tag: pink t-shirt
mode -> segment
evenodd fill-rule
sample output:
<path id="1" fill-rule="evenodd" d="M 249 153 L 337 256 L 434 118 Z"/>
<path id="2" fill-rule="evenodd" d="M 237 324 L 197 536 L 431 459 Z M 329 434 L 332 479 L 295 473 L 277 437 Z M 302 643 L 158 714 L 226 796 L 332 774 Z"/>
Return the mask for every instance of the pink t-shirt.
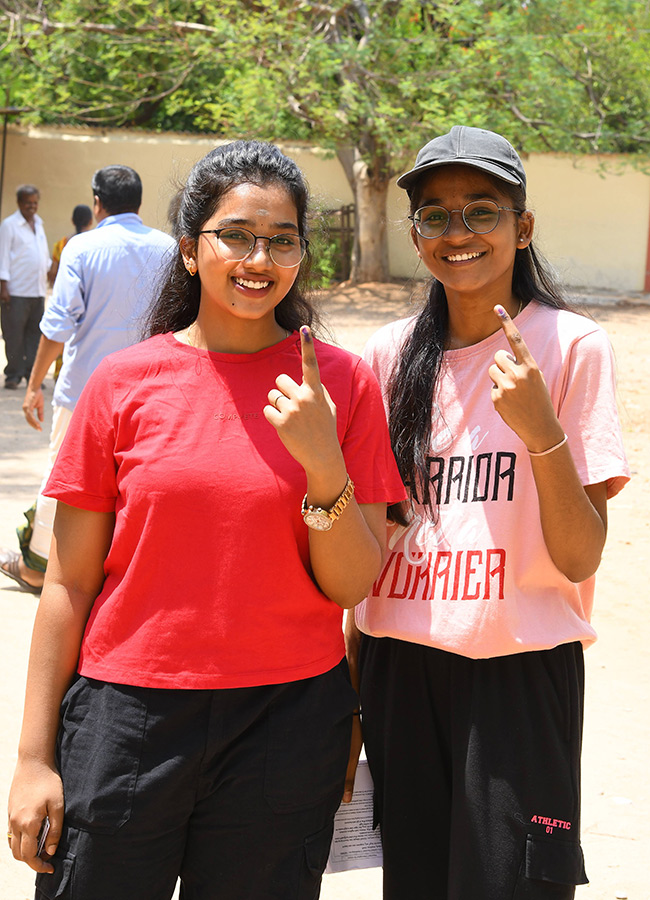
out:
<path id="1" fill-rule="evenodd" d="M 114 536 L 105 564 L 106 581 L 90 615 L 81 649 L 79 672 L 88 677 L 119 683 L 160 688 L 228 688 L 287 682 L 324 673 L 342 658 L 341 609 L 317 588 L 310 567 L 308 532 L 299 510 L 307 486 L 304 470 L 288 453 L 262 411 L 278 374 L 285 372 L 301 381 L 301 345 L 296 334 L 256 354 L 214 354 L 184 345 L 167 333 L 111 355 L 100 364 L 82 393 L 47 487 L 47 494 L 75 507 L 116 513 Z M 338 434 L 358 503 L 398 500 L 405 495 L 391 452 L 380 391 L 373 373 L 359 357 L 316 341 L 321 376 L 336 405 Z"/>
<path id="2" fill-rule="evenodd" d="M 444 353 L 438 404 L 434 404 L 429 487 L 438 501 L 438 522 L 428 520 L 417 505 L 411 526 L 391 528 L 388 560 L 369 597 L 356 610 L 356 620 L 362 632 L 433 646 L 475 659 L 548 648 L 580 639 L 586 646 L 596 639 L 590 620 L 593 602 L 594 577 L 580 584 L 571 583 L 552 563 L 542 536 L 537 495 L 527 449 L 493 408 L 488 370 L 497 349 L 510 349 L 501 330 L 478 344 Z M 615 495 L 629 479 L 616 408 L 613 355 L 605 332 L 589 318 L 532 302 L 517 318 L 517 326 L 543 373 L 583 484 L 607 482 L 609 498 Z M 364 354 L 385 390 L 402 339 L 414 322 L 409 318 L 382 328 L 371 340 Z"/>

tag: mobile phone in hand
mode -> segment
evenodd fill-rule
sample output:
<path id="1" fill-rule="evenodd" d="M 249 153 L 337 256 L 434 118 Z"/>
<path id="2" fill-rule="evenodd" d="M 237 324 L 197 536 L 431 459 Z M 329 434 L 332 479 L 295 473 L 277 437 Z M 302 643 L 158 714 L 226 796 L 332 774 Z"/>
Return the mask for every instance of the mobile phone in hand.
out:
<path id="1" fill-rule="evenodd" d="M 41 858 L 44 853 L 45 844 L 49 833 L 50 825 L 49 817 L 46 816 L 41 826 L 38 837 L 37 852 L 37 856 Z"/>

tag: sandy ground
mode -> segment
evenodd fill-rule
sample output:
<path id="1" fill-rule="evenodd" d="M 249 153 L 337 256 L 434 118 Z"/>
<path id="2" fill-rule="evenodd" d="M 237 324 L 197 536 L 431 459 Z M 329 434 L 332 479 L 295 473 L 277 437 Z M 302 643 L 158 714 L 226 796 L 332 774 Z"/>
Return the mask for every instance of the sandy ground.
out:
<path id="1" fill-rule="evenodd" d="M 650 348 L 650 297 L 607 295 L 586 297 L 590 313 L 607 329 L 616 352 L 619 374 L 619 401 L 626 445 L 634 478 L 629 486 L 609 504 L 609 540 L 600 570 L 594 622 L 601 639 L 586 653 L 587 681 L 583 790 L 583 842 L 591 884 L 577 890 L 579 900 L 650 900 L 650 877 L 647 869 L 650 845 L 644 823 L 650 806 L 649 723 L 650 665 L 648 647 L 648 584 L 650 577 L 650 401 L 646 385 Z M 0 808 L 6 809 L 6 796 L 15 763 L 30 634 L 38 599 L 18 590 L 8 578 L 0 577 L 0 658 L 4 660 L 0 691 Z M 15 546 L 14 528 L 35 497 L 44 463 L 50 411 L 42 435 L 28 428 L 21 413 L 22 392 L 0 391 L 0 545 Z M 366 339 L 381 325 L 403 314 L 408 305 L 408 287 L 400 285 L 367 285 L 355 289 L 343 287 L 326 296 L 325 311 L 335 338 L 342 345 L 359 353 Z M 325 876 L 321 897 L 325 900 L 374 900 L 381 897 L 381 873 L 378 869 Z M 0 853 L 0 900 L 25 900 L 33 895 L 31 870 L 14 862 L 6 846 Z M 51 398 L 52 382 L 47 378 L 47 396 Z"/>

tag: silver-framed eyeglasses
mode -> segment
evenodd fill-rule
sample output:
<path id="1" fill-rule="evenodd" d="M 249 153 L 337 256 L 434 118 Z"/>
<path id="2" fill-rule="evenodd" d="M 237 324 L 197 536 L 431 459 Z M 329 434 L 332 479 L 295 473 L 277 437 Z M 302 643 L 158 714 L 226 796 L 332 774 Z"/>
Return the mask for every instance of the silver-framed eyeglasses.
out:
<path id="1" fill-rule="evenodd" d="M 492 232 L 499 223 L 501 211 L 513 211 L 520 214 L 524 211 L 513 208 L 500 206 L 495 202 L 488 200 L 477 200 L 467 204 L 461 209 L 448 210 L 440 206 L 425 206 L 418 209 L 413 215 L 408 217 L 412 222 L 418 234 L 423 237 L 429 239 L 440 237 L 446 233 L 450 225 L 452 213 L 459 212 L 466 227 L 472 232 L 478 234 L 486 234 Z"/>
<path id="2" fill-rule="evenodd" d="M 290 268 L 299 265 L 305 254 L 309 244 L 308 240 L 296 234 L 290 233 L 277 234 L 270 237 L 256 235 L 244 228 L 229 226 L 224 228 L 205 230 L 198 233 L 203 234 L 211 234 L 215 236 L 220 251 L 223 256 L 232 260 L 243 260 L 253 252 L 259 240 L 266 241 L 268 252 L 272 261 L 280 267 Z"/>

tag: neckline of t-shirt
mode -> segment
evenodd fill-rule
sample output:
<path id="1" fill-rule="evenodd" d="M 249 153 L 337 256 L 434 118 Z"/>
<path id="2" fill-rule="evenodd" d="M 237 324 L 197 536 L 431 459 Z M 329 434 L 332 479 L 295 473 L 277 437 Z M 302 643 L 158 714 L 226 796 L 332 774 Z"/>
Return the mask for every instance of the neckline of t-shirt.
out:
<path id="1" fill-rule="evenodd" d="M 248 364 L 284 351 L 299 340 L 298 334 L 294 331 L 281 341 L 259 351 L 248 353 L 237 354 L 217 352 L 195 347 L 177 340 L 173 332 L 167 332 L 163 336 L 172 347 L 179 352 L 226 363 Z"/>
<path id="2" fill-rule="evenodd" d="M 505 341 L 505 335 L 500 327 L 496 332 L 479 342 L 465 347 L 446 350 L 444 354 L 445 361 L 450 362 L 455 362 L 459 360 L 464 359 L 476 354 L 480 354 L 490 349 L 495 345 Z M 523 310 L 513 320 L 517 326 L 525 325 L 539 307 L 539 305 L 534 300 L 529 302 Z"/>

